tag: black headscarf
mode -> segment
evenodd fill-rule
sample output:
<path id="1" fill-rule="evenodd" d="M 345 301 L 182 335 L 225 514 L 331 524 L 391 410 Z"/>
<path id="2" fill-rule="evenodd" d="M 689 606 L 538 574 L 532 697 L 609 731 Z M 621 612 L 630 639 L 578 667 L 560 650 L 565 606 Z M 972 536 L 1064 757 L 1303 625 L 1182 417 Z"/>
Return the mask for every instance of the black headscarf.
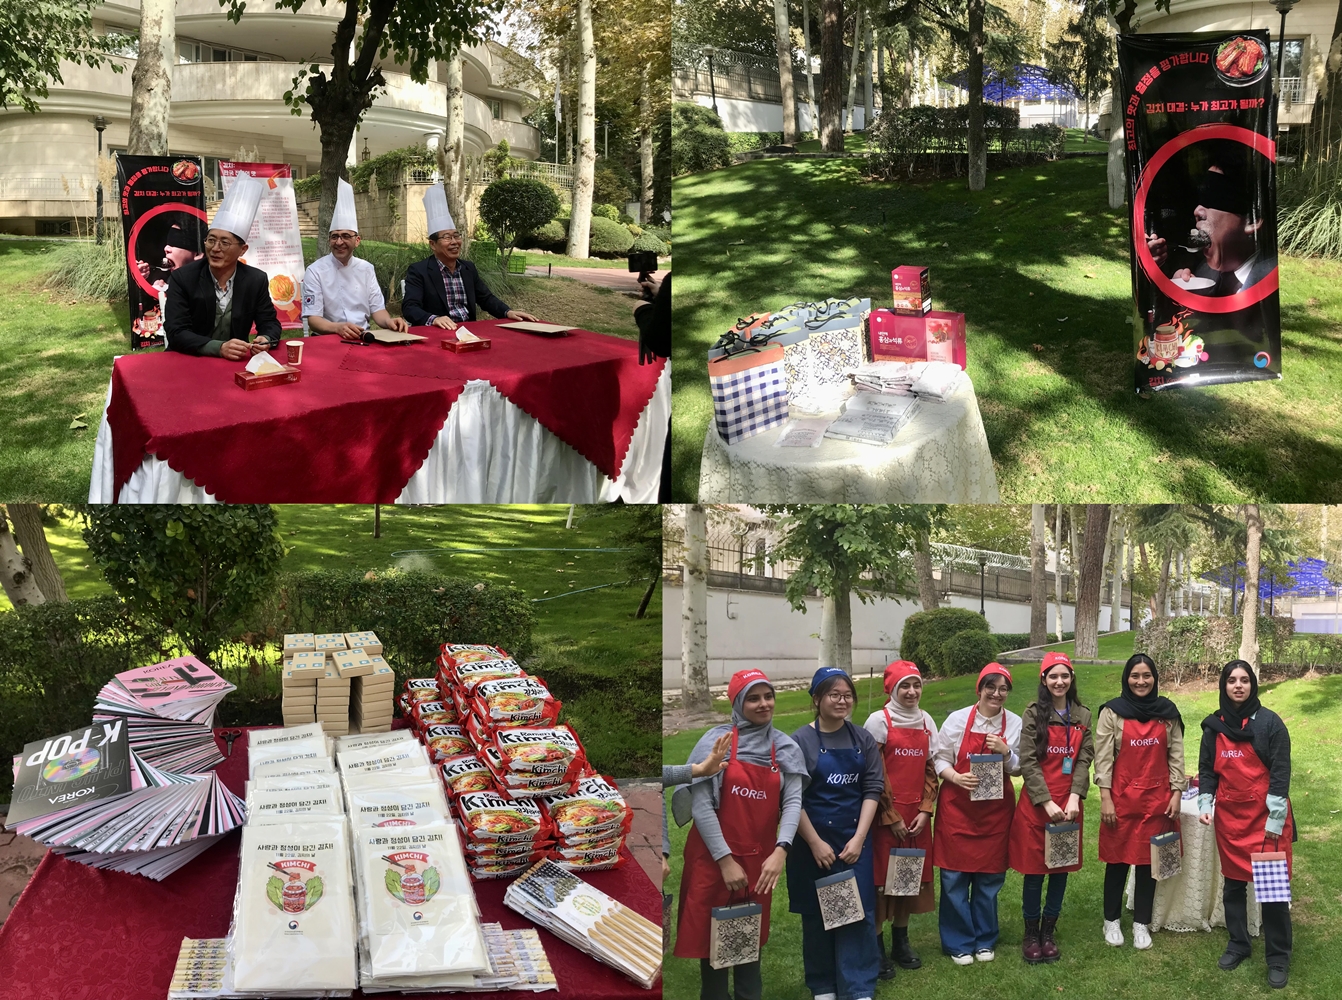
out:
<path id="1" fill-rule="evenodd" d="M 1223 733 L 1231 739 L 1240 742 L 1247 742 L 1253 740 L 1253 723 L 1250 717 L 1262 707 L 1258 695 L 1258 681 L 1250 664 L 1242 660 L 1233 660 L 1224 665 L 1219 679 L 1220 709 L 1203 720 L 1203 728 Z M 1250 678 L 1250 695 L 1244 702 L 1237 704 L 1230 699 L 1227 689 L 1229 675 L 1236 668 L 1243 668 Z"/>
<path id="2" fill-rule="evenodd" d="M 1159 684 L 1158 670 L 1153 660 L 1144 653 L 1136 653 L 1125 663 L 1121 678 L 1121 696 L 1105 703 L 1105 707 L 1121 718 L 1145 722 L 1155 718 L 1177 721 L 1181 731 L 1185 728 L 1182 717 L 1174 703 L 1169 699 L 1158 694 Z M 1134 667 L 1142 662 L 1148 666 L 1153 676 L 1153 687 L 1146 696 L 1138 697 L 1132 691 L 1129 685 L 1130 674 Z"/>

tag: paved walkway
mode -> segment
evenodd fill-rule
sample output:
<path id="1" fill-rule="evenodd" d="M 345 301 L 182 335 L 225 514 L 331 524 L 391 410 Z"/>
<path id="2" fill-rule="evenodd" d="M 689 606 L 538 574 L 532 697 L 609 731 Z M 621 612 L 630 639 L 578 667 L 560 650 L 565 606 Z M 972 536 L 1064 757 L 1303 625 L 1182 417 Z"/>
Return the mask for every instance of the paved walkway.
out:
<path id="1" fill-rule="evenodd" d="M 28 838 L 9 832 L 0 832 L 0 925 L 6 919 L 46 851 L 45 847 Z M 4 818 L 0 813 L 0 825 Z"/>
<path id="2" fill-rule="evenodd" d="M 619 291 L 628 292 L 636 295 L 640 293 L 637 277 L 637 273 L 631 273 L 625 268 L 592 268 L 560 266 L 552 268 L 553 275 L 572 279 Z M 546 276 L 552 271 L 544 265 L 538 266 L 529 265 L 525 273 L 529 276 Z M 652 279 L 657 282 L 670 271 L 657 271 Z"/>

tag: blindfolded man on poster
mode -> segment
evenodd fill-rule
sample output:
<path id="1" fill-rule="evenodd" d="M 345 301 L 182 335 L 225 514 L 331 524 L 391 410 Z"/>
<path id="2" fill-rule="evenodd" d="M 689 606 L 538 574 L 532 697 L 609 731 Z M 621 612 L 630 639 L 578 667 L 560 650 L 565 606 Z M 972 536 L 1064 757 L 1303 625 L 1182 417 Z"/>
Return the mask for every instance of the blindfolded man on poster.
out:
<path id="1" fill-rule="evenodd" d="M 314 334 L 337 334 L 344 340 L 359 341 L 372 319 L 382 328 L 405 332 L 409 326 L 403 318 L 389 316 L 373 263 L 353 255 L 360 242 L 353 187 L 342 178 L 338 183 L 337 203 L 331 219 L 329 234 L 330 253 L 314 262 L 306 271 L 304 279 L 303 312 Z"/>
<path id="2" fill-rule="evenodd" d="M 216 214 L 205 241 L 205 258 L 175 269 L 170 276 L 166 300 L 166 333 L 169 350 L 239 361 L 279 343 L 282 330 L 270 297 L 267 273 L 239 261 L 247 249 L 246 239 L 265 188 L 261 182 L 243 174 L 230 186 Z M 254 324 L 258 334 L 252 345 L 247 339 Z"/>
<path id="3" fill-rule="evenodd" d="M 1263 225 L 1262 215 L 1254 211 L 1254 198 L 1249 182 L 1222 166 L 1212 164 L 1200 180 L 1193 216 L 1195 224 L 1189 235 L 1192 246 L 1184 249 L 1200 254 L 1203 259 L 1195 265 L 1176 269 L 1171 276 L 1176 281 L 1190 282 L 1195 278 L 1210 280 L 1211 286 L 1198 281 L 1190 290 L 1205 295 L 1220 296 L 1231 295 L 1255 284 L 1276 269 L 1277 260 L 1260 254 L 1259 235 Z M 1157 264 L 1163 269 L 1167 266 L 1169 251 L 1165 238 L 1148 236 L 1148 246 Z"/>
<path id="4" fill-rule="evenodd" d="M 151 265 L 148 261 L 136 260 L 136 266 L 139 271 L 153 286 L 161 291 L 166 290 L 172 272 L 184 265 L 201 259 L 203 255 L 198 235 L 187 233 L 178 225 L 173 225 L 168 231 L 160 260 L 157 265 Z"/>

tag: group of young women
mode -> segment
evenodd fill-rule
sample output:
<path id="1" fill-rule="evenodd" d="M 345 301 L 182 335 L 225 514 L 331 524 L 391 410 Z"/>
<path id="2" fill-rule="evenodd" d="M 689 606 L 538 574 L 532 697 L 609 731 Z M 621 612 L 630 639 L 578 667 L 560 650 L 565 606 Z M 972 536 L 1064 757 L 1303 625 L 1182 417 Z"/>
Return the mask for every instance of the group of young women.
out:
<path id="1" fill-rule="evenodd" d="M 922 678 L 915 664 L 899 660 L 886 667 L 884 685 L 889 701 L 859 728 L 850 720 L 857 696 L 852 678 L 838 668 L 819 669 L 809 687 L 816 718 L 788 737 L 772 725 L 775 689 L 761 670 L 738 671 L 729 684 L 733 723 L 708 730 L 695 746 L 678 792 L 677 820 L 693 816 L 681 878 L 675 956 L 701 959 L 702 1000 L 728 1000 L 729 969 L 713 969 L 709 960 L 711 910 L 747 899 L 762 905 L 761 948 L 768 939 L 771 892 L 786 869 L 790 911 L 801 915 L 805 980 L 816 1000 L 872 1000 L 877 981 L 923 964 L 908 940 L 909 917 L 934 910 L 933 869 L 940 869 L 939 931 L 942 951 L 960 966 L 995 960 L 999 937 L 997 898 L 1010 868 L 1024 875 L 1022 958 L 1030 964 L 1058 961 L 1057 931 L 1068 877 L 1081 863 L 1051 869 L 1045 863 L 1046 825 L 1083 823 L 1092 765 L 1101 800 L 1099 859 L 1105 863 L 1103 937 L 1109 945 L 1122 946 L 1121 905 L 1130 866 L 1136 866 L 1133 947 L 1148 949 L 1155 883 L 1151 873 L 1151 837 L 1176 829 L 1185 786 L 1183 721 L 1172 701 L 1159 695 L 1157 665 L 1143 653 L 1132 656 L 1122 671 L 1121 692 L 1093 714 L 1078 697 L 1075 674 L 1067 655 L 1049 652 L 1041 663 L 1037 696 L 1019 716 L 1004 707 L 1013 684 L 1009 669 L 991 662 L 978 674 L 976 703 L 947 715 L 940 728 L 920 706 Z M 1213 800 L 1229 942 L 1218 964 L 1231 971 L 1250 955 L 1246 890 L 1252 852 L 1281 850 L 1291 864 L 1290 741 L 1282 719 L 1258 703 L 1256 679 L 1247 662 L 1235 660 L 1220 673 L 1220 708 L 1202 721 L 1198 804 L 1201 823 L 1211 823 Z M 816 880 L 851 869 L 855 872 L 865 919 L 826 931 L 817 898 Z M 1286 986 L 1291 947 L 1289 903 L 1263 903 L 1262 910 L 1269 985 Z M 883 894 L 892 847 L 926 850 L 918 895 Z M 763 989 L 759 962 L 733 966 L 735 1000 L 761 1000 Z M 1002 784 L 997 798 L 975 798 L 981 781 Z M 1010 777 L 1024 779 L 1019 802 Z M 888 950 L 882 928 L 892 923 Z"/>

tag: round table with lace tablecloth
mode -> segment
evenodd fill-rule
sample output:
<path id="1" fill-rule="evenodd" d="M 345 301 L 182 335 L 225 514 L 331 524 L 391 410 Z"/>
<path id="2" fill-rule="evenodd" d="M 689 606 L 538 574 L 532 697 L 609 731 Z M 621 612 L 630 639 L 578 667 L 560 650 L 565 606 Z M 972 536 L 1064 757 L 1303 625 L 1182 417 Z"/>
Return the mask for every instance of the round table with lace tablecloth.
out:
<path id="1" fill-rule="evenodd" d="M 996 503 L 1000 501 L 991 455 L 972 384 L 966 382 L 944 402 L 921 401 L 915 415 L 888 446 L 879 446 L 827 438 L 816 448 L 774 447 L 782 428 L 775 428 L 730 445 L 723 441 L 711 420 L 704 441 L 698 498 L 702 501 L 731 502 L 899 502 Z"/>
<path id="2" fill-rule="evenodd" d="M 1180 828 L 1183 845 L 1182 870 L 1177 877 L 1157 881 L 1150 930 L 1191 931 L 1209 931 L 1214 927 L 1224 927 L 1223 880 L 1215 838 L 1215 823 L 1205 826 L 1199 822 L 1196 796 L 1181 801 Z M 1250 935 L 1256 937 L 1260 934 L 1261 912 L 1251 882 L 1248 887 L 1248 918 Z M 1127 886 L 1126 904 L 1130 910 L 1133 906 L 1135 875 L 1130 871 Z"/>

